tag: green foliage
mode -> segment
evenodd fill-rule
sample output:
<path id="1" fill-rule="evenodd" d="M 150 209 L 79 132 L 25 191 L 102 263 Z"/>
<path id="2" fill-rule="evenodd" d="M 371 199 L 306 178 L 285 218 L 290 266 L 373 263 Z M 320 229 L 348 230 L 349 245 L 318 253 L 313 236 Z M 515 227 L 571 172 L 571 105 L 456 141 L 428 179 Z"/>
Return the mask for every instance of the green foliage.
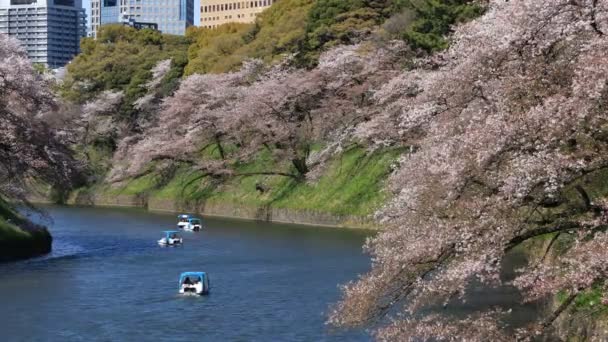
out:
<path id="1" fill-rule="evenodd" d="M 117 194 L 126 195 L 137 195 L 148 192 L 156 187 L 157 182 L 157 178 L 155 174 L 150 173 L 130 181 L 123 187 L 118 189 L 114 189 L 110 191 L 110 194 L 119 195 Z"/>
<path id="2" fill-rule="evenodd" d="M 35 226 L 20 214 L 8 203 L 4 199 L 0 198 L 0 262 L 13 260 L 30 257 L 50 252 L 52 242 L 52 238 L 48 231 L 39 226 Z"/>
<path id="3" fill-rule="evenodd" d="M 185 71 L 185 67 L 187 66 L 188 62 L 188 58 L 186 54 L 178 54 L 173 57 L 171 64 L 171 68 L 168 73 L 164 77 L 159 87 L 158 93 L 160 97 L 166 97 L 172 94 L 179 86 L 179 82 Z"/>
<path id="4" fill-rule="evenodd" d="M 452 25 L 469 20 L 483 13 L 483 8 L 477 1 L 471 0 L 318 0 L 310 10 L 306 30 L 306 39 L 298 60 L 301 65 L 312 66 L 316 63 L 319 55 L 323 50 L 338 44 L 351 44 L 360 36 L 370 32 L 388 19 L 393 23 L 392 38 L 400 38 L 405 40 L 415 49 L 420 49 L 431 52 L 446 48 L 448 44 L 446 36 L 450 31 Z"/>
<path id="5" fill-rule="evenodd" d="M 105 89 L 124 90 L 126 95 L 125 116 L 131 112 L 130 104 L 145 90 L 141 87 L 150 77 L 150 70 L 159 60 L 173 58 L 175 67 L 167 81 L 166 94 L 174 88 L 182 69 L 187 75 L 195 73 L 220 73 L 235 70 L 247 59 L 258 58 L 270 64 L 288 54 L 297 54 L 297 64 L 304 66 L 314 66 L 321 52 L 334 45 L 351 43 L 361 35 L 373 30 L 391 16 L 407 17 L 407 24 L 391 34 L 409 41 L 412 46 L 431 52 L 445 48 L 447 44 L 446 36 L 453 24 L 466 21 L 482 13 L 482 7 L 474 1 L 468 0 L 283 0 L 274 4 L 260 15 L 254 24 L 229 23 L 214 29 L 192 27 L 188 30 L 187 38 L 167 35 L 148 29 L 138 31 L 132 28 L 120 25 L 106 25 L 99 30 L 98 39 L 84 38 L 81 42 L 81 53 L 68 67 L 68 75 L 62 91 L 66 98 L 82 103 Z"/>
<path id="6" fill-rule="evenodd" d="M 177 36 L 165 35 L 149 29 L 138 30 L 122 25 L 107 25 L 100 28 L 97 41 L 90 38 L 83 38 L 81 42 L 81 53 L 68 66 L 68 73 L 62 88 L 62 93 L 65 98 L 80 103 L 85 102 L 104 90 L 123 90 L 126 96 L 125 115 L 129 114 L 133 101 L 145 91 L 142 86 L 150 79 L 150 71 L 159 61 L 171 58 L 179 62 L 175 65 L 183 68 L 189 42 L 186 38 Z"/>
<path id="7" fill-rule="evenodd" d="M 6 221 L 6 220 L 0 217 L 0 242 L 7 241 L 23 240 L 31 238 L 30 234 L 20 229 L 15 225 Z"/>
<path id="8" fill-rule="evenodd" d="M 272 61 L 286 53 L 295 53 L 302 42 L 304 35 L 304 29 L 307 18 L 307 14 L 313 3 L 311 0 L 292 0 L 288 1 L 280 1 L 276 3 L 258 17 L 255 34 L 245 50 L 254 57 L 268 61 Z"/>
<path id="9" fill-rule="evenodd" d="M 37 73 L 42 74 L 50 73 L 51 71 L 52 70 L 48 69 L 46 65 L 41 63 L 33 63 L 32 65 L 34 69 Z"/>
<path id="10" fill-rule="evenodd" d="M 216 29 L 203 28 L 203 27 L 189 29 L 187 35 L 191 37 L 194 43 L 190 46 L 188 53 L 189 62 L 185 70 L 185 74 L 202 73 L 219 73 L 231 70 L 243 62 L 235 52 L 246 44 L 245 38 L 245 34 L 253 28 L 253 25 L 233 23 L 223 25 Z"/>
<path id="11" fill-rule="evenodd" d="M 430 52 L 441 50 L 447 48 L 448 42 L 445 36 L 451 32 L 451 27 L 456 24 L 468 21 L 482 14 L 484 9 L 478 2 L 469 0 L 407 0 L 403 5 L 406 11 L 413 13 L 414 18 L 402 34 L 402 38 L 406 40 L 414 48 L 420 49 Z"/>
<path id="12" fill-rule="evenodd" d="M 220 73 L 235 70 L 247 59 L 258 58 L 270 63 L 279 59 L 286 54 L 295 53 L 304 40 L 306 23 L 308 12 L 315 0 L 283 0 L 274 4 L 258 16 L 255 24 L 238 24 L 234 23 L 226 24 L 214 29 L 202 28 L 191 28 L 187 34 L 194 42 L 189 51 L 189 62 L 186 68 L 186 74 L 201 73 Z"/>
<path id="13" fill-rule="evenodd" d="M 327 45 L 331 46 L 340 43 L 348 43 L 356 31 L 375 26 L 380 19 L 380 13 L 371 8 L 367 7 L 364 1 L 358 0 L 320 0 L 315 3 L 310 12 L 307 27 L 307 48 L 313 50 L 318 50 Z"/>
<path id="14" fill-rule="evenodd" d="M 11 241 L 27 239 L 31 238 L 31 234 L 28 233 L 20 229 L 17 224 L 21 223 L 25 220 L 21 216 L 17 214 L 11 206 L 7 202 L 0 198 L 0 242 L 5 241 Z"/>
<path id="15" fill-rule="evenodd" d="M 604 293 L 603 286 L 600 284 L 596 284 L 590 288 L 579 293 L 570 308 L 573 313 L 580 313 L 585 314 L 588 316 L 599 316 L 608 314 L 608 306 L 603 304 L 602 300 Z M 561 304 L 568 298 L 568 294 L 562 290 L 556 296 L 557 303 Z"/>
<path id="16" fill-rule="evenodd" d="M 201 28 L 190 29 L 188 35 L 194 42 L 189 51 L 189 61 L 185 74 L 202 73 L 219 73 L 236 70 L 248 58 L 259 58 L 270 64 L 287 54 L 296 54 L 295 64 L 308 68 L 316 65 L 319 56 L 325 50 L 339 44 L 350 44 L 372 32 L 389 18 L 394 24 L 390 34 L 392 38 L 405 39 L 415 48 L 431 52 L 447 47 L 448 42 L 445 35 L 449 33 L 452 25 L 468 20 L 482 13 L 482 7 L 476 2 L 469 0 L 285 0 L 276 3 L 260 15 L 255 24 L 225 24 L 215 29 Z"/>
<path id="17" fill-rule="evenodd" d="M 366 34 L 371 32 L 391 15 L 404 6 L 403 0 L 317 0 L 309 12 L 306 28 L 306 37 L 297 61 L 301 66 L 314 66 L 321 52 L 333 46 L 340 44 L 350 44 Z"/>
<path id="18" fill-rule="evenodd" d="M 114 141 L 112 137 L 96 140 L 84 145 L 78 145 L 74 146 L 74 150 L 75 154 L 78 159 L 87 161 L 87 165 L 93 175 L 104 175 L 111 167 L 112 156 L 115 149 Z"/>

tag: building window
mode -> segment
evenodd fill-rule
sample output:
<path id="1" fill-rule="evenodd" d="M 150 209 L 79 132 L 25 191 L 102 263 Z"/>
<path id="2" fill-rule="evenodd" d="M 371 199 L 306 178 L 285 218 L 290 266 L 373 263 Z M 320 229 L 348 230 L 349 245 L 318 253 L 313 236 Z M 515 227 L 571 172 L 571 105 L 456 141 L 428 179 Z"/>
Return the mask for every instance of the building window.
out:
<path id="1" fill-rule="evenodd" d="M 38 2 L 35 0 L 11 0 L 10 3 L 12 5 L 27 5 Z"/>

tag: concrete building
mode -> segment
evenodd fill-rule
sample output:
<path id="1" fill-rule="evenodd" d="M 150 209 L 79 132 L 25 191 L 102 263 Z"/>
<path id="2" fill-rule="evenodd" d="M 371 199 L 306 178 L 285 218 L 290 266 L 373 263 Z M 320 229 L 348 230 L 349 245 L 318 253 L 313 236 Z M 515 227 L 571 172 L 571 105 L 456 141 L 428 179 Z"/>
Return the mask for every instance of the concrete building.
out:
<path id="1" fill-rule="evenodd" d="M 115 23 L 122 23 L 129 24 L 133 26 L 141 26 L 137 23 L 153 24 L 157 24 L 160 31 L 167 34 L 184 35 L 187 27 L 194 25 L 194 0 L 91 0 L 91 33 L 95 37 L 100 25 Z"/>
<path id="2" fill-rule="evenodd" d="M 271 5 L 278 0 L 237 1 L 223 0 L 201 0 L 201 4 L 200 27 L 214 28 L 220 25 L 231 22 L 250 23 L 255 21 L 256 16 Z"/>
<path id="3" fill-rule="evenodd" d="M 79 51 L 80 39 L 86 35 L 86 23 L 85 14 L 81 0 L 0 0 L 0 33 L 5 33 L 19 40 L 26 49 L 31 62 L 44 64 L 51 68 L 61 67 L 68 63 Z"/>

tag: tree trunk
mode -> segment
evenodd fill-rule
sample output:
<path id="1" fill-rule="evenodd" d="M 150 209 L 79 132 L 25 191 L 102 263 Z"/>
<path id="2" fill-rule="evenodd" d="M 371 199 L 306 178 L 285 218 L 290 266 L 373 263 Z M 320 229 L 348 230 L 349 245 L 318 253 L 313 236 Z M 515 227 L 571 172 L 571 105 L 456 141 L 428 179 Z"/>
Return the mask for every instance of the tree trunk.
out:
<path id="1" fill-rule="evenodd" d="M 218 150 L 223 161 L 224 159 L 225 161 L 225 152 L 221 143 L 219 135 L 215 135 L 215 139 Z"/>
<path id="2" fill-rule="evenodd" d="M 296 169 L 300 178 L 304 178 L 306 174 L 307 174 L 309 170 L 307 165 L 306 162 L 306 158 L 304 157 L 299 157 L 301 158 L 296 158 L 292 159 L 292 163 Z"/>

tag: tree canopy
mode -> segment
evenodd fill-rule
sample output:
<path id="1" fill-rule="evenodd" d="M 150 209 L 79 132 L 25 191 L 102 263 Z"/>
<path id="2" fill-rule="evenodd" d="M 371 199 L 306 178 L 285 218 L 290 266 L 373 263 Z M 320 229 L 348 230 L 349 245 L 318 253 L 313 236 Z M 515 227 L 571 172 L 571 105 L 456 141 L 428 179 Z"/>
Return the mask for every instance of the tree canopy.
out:
<path id="1" fill-rule="evenodd" d="M 194 42 L 189 51 L 189 63 L 186 69 L 187 74 L 212 72 L 217 73 L 237 70 L 245 60 L 253 58 L 262 60 L 267 63 L 277 62 L 287 55 L 295 54 L 294 64 L 303 67 L 312 67 L 316 64 L 321 53 L 334 46 L 342 44 L 355 44 L 376 31 L 379 25 L 388 20 L 396 22 L 406 18 L 405 22 L 394 25 L 390 33 L 392 38 L 403 39 L 415 49 L 431 52 L 447 48 L 448 42 L 446 35 L 451 32 L 452 25 L 469 20 L 481 14 L 484 7 L 481 1 L 464 0 L 282 0 L 274 4 L 260 15 L 254 24 L 226 24 L 214 29 L 202 28 L 190 28 L 188 35 Z"/>
<path id="2" fill-rule="evenodd" d="M 61 143 L 55 132 L 49 128 L 39 116 L 42 111 L 50 110 L 57 104 L 49 88 L 49 80 L 43 78 L 41 74 L 35 71 L 27 56 L 26 52 L 18 42 L 4 34 L 0 34 L 0 72 L 0 201 L 6 200 L 27 202 L 29 185 L 34 181 L 41 181 L 63 190 L 69 189 L 83 180 L 83 165 L 76 161 L 68 147 Z"/>
<path id="3" fill-rule="evenodd" d="M 248 59 L 260 59 L 268 63 L 279 61 L 288 54 L 296 53 L 304 38 L 304 32 L 309 10 L 315 0 L 283 0 L 275 3 L 269 8 L 260 14 L 254 24 L 241 24 L 229 23 L 213 29 L 203 28 L 189 28 L 188 36 L 194 41 L 189 51 L 189 62 L 186 70 L 187 74 L 212 72 L 219 73 L 237 70 Z"/>
<path id="4" fill-rule="evenodd" d="M 62 91 L 65 98 L 81 103 L 91 99 L 96 95 L 106 90 L 124 91 L 130 103 L 143 94 L 142 86 L 151 78 L 151 70 L 159 61 L 171 59 L 178 72 L 176 76 L 181 78 L 181 72 L 187 60 L 186 54 L 189 44 L 189 39 L 178 36 L 165 35 L 150 29 L 137 30 L 123 25 L 104 25 L 99 30 L 97 39 L 89 38 L 83 38 L 81 44 L 81 53 L 67 66 L 68 72 L 67 77 L 62 86 Z"/>

